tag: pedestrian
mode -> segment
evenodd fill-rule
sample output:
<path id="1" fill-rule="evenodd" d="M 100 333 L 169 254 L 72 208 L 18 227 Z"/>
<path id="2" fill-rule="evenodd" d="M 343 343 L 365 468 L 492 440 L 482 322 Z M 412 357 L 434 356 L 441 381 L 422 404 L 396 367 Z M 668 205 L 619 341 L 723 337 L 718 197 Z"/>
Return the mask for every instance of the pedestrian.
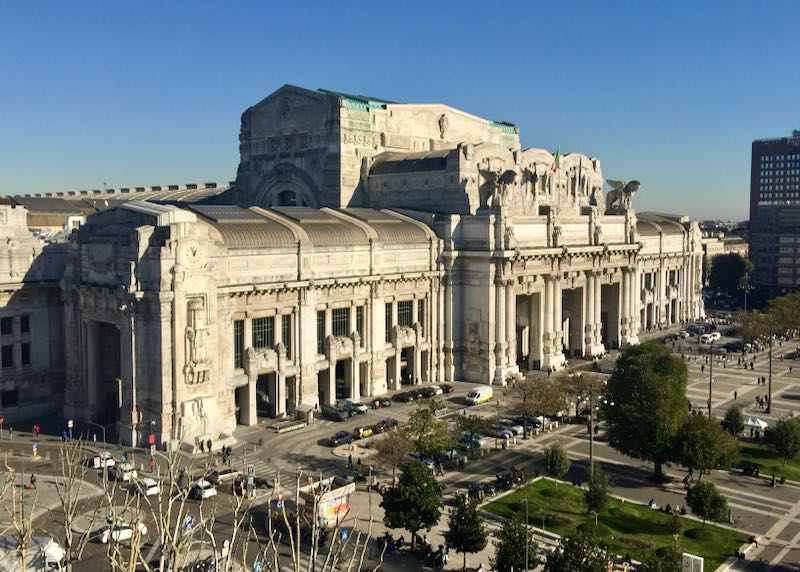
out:
<path id="1" fill-rule="evenodd" d="M 13 427 L 9 427 L 9 436 L 10 440 L 13 440 L 14 432 L 14 431 Z"/>
<path id="2" fill-rule="evenodd" d="M 210 454 L 212 451 L 212 440 L 209 438 L 206 443 L 207 449 Z"/>
<path id="3" fill-rule="evenodd" d="M 61 431 L 61 437 L 62 443 L 66 442 L 67 438 L 67 433 L 65 429 Z"/>
<path id="4" fill-rule="evenodd" d="M 96 433 L 93 433 L 93 442 L 96 446 L 97 441 L 97 437 Z"/>
<path id="5" fill-rule="evenodd" d="M 736 401 L 738 398 L 738 391 L 735 390 L 734 393 L 734 400 Z"/>
<path id="6" fill-rule="evenodd" d="M 155 468 L 155 461 L 153 457 L 150 457 L 148 464 L 150 473 L 153 473 Z"/>
<path id="7" fill-rule="evenodd" d="M 357 460 L 357 467 L 360 471 L 361 465 L 361 457 L 358 457 Z"/>
<path id="8" fill-rule="evenodd" d="M 199 440 L 199 445 L 201 453 L 204 453 L 205 451 L 205 444 L 203 440 Z"/>
<path id="9" fill-rule="evenodd" d="M 348 457 L 348 468 L 352 468 L 352 454 L 349 454 Z"/>
<path id="10" fill-rule="evenodd" d="M 36 485 L 37 480 L 36 475 L 32 473 L 30 477 L 30 487 L 31 489 L 35 489 L 37 488 Z"/>
<path id="11" fill-rule="evenodd" d="M 705 369 L 704 365 L 701 364 L 701 374 L 705 373 L 704 372 L 704 368 Z"/>

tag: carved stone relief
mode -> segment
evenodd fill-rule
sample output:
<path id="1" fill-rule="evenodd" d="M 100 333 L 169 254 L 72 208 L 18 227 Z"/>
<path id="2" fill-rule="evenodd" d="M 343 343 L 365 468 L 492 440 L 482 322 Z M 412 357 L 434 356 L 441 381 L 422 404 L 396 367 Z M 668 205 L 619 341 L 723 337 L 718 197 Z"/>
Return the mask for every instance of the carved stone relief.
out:
<path id="1" fill-rule="evenodd" d="M 206 382 L 209 378 L 209 354 L 210 332 L 207 326 L 205 298 L 200 297 L 189 299 L 187 304 L 186 351 L 186 364 L 184 368 L 186 383 L 192 385 Z"/>

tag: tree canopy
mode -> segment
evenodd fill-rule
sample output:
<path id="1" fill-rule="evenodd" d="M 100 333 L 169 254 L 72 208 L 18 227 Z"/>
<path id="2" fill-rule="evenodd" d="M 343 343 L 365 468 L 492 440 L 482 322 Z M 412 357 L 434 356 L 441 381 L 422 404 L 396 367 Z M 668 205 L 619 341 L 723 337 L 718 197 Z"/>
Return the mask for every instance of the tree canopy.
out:
<path id="1" fill-rule="evenodd" d="M 415 448 L 420 454 L 431 457 L 444 450 L 451 448 L 454 443 L 453 434 L 446 421 L 436 417 L 435 411 L 439 405 L 434 399 L 420 403 L 414 413 L 412 413 L 404 429 L 405 434 L 415 442 Z"/>
<path id="2" fill-rule="evenodd" d="M 385 492 L 380 506 L 384 509 L 384 522 L 388 528 L 401 528 L 409 531 L 412 536 L 412 550 L 416 532 L 422 529 L 430 530 L 440 519 L 442 504 L 442 491 L 431 471 L 421 463 L 412 461 L 403 464 L 398 484 Z"/>
<path id="3" fill-rule="evenodd" d="M 766 440 L 776 451 L 782 457 L 784 468 L 785 468 L 787 461 L 800 455 L 800 418 L 782 418 L 766 429 Z"/>
<path id="4" fill-rule="evenodd" d="M 687 369 L 685 363 L 661 343 L 647 342 L 624 349 L 617 361 L 615 370 L 608 383 L 608 391 L 615 404 L 606 408 L 610 445 L 631 457 L 653 461 L 655 479 L 663 479 L 662 464 L 675 457 L 675 441 L 688 414 L 686 404 Z"/>
<path id="5" fill-rule="evenodd" d="M 571 463 L 568 457 L 566 449 L 560 443 L 556 442 L 545 447 L 544 452 L 545 465 L 547 473 L 552 477 L 560 480 L 569 470 Z"/>
<path id="6" fill-rule="evenodd" d="M 726 412 L 723 422 L 723 425 L 728 432 L 735 436 L 742 432 L 744 429 L 744 422 L 745 424 L 744 416 L 740 407 L 736 405 L 731 405 Z"/>
<path id="7" fill-rule="evenodd" d="M 544 570 L 548 572 L 605 572 L 608 568 L 607 546 L 596 538 L 582 533 L 577 533 L 564 536 L 555 551 L 547 557 Z"/>
<path id="8" fill-rule="evenodd" d="M 520 413 L 531 415 L 537 415 L 552 416 L 566 408 L 566 389 L 560 377 L 556 376 L 549 377 L 541 374 L 532 373 L 515 381 L 514 389 L 510 392 L 511 407 Z"/>
<path id="9" fill-rule="evenodd" d="M 699 479 L 702 479 L 703 472 L 712 469 L 730 467 L 737 463 L 739 455 L 739 445 L 732 435 L 724 429 L 716 419 L 700 415 L 687 417 L 679 434 L 680 459 L 683 465 L 692 470 L 700 471 Z"/>
<path id="10" fill-rule="evenodd" d="M 488 538 L 483 517 L 478 510 L 476 501 L 467 497 L 466 495 L 461 494 L 456 496 L 456 505 L 449 515 L 448 524 L 448 529 L 444 535 L 444 539 L 448 546 L 463 554 L 464 560 L 463 566 L 466 570 L 466 554 L 479 552 L 485 548 Z"/>
<path id="11" fill-rule="evenodd" d="M 749 279 L 749 275 L 753 270 L 753 263 L 749 260 L 736 253 L 729 253 L 716 256 L 712 260 L 709 278 L 709 286 L 713 289 L 718 290 L 733 296 L 740 296 L 743 292 L 742 288 L 746 286 Z"/>
<path id="12" fill-rule="evenodd" d="M 514 516 L 506 521 L 502 528 L 497 534 L 497 539 L 494 543 L 495 547 L 495 557 L 492 561 L 492 566 L 499 572 L 509 572 L 526 570 L 526 541 L 528 546 L 527 555 L 529 568 L 534 568 L 538 565 L 537 547 L 533 538 L 533 532 L 529 529 L 518 515 Z"/>
<path id="13" fill-rule="evenodd" d="M 727 500 L 717 489 L 713 482 L 707 480 L 698 482 L 689 489 L 686 496 L 686 501 L 693 513 L 703 520 L 703 526 L 708 519 L 715 522 L 727 521 L 729 512 Z"/>
<path id="14" fill-rule="evenodd" d="M 584 499 L 588 509 L 596 513 L 600 513 L 607 505 L 609 496 L 608 496 L 610 485 L 608 476 L 601 469 L 599 466 L 595 466 L 589 475 L 588 482 L 588 487 L 584 494 Z"/>
<path id="15" fill-rule="evenodd" d="M 661 547 L 653 551 L 644 557 L 641 564 L 637 569 L 638 572 L 681 572 L 682 568 L 682 554 L 674 547 L 670 546 L 668 547 Z"/>

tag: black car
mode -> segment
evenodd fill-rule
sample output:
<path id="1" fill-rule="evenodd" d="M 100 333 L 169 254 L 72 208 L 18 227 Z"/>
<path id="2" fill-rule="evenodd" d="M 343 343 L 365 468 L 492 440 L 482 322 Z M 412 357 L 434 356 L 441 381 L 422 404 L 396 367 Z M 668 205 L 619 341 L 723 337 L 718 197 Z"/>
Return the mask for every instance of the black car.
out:
<path id="1" fill-rule="evenodd" d="M 416 398 L 416 392 L 405 391 L 407 392 L 402 392 L 394 395 L 393 400 L 400 402 L 405 403 L 413 402 Z"/>
<path id="2" fill-rule="evenodd" d="M 437 393 L 435 388 L 429 387 L 423 387 L 416 391 L 422 398 L 430 398 L 434 397 Z"/>
<path id="3" fill-rule="evenodd" d="M 346 431 L 339 431 L 329 438 L 327 442 L 329 446 L 334 447 L 341 445 L 348 444 L 352 443 L 353 437 L 351 433 Z"/>
<path id="4" fill-rule="evenodd" d="M 322 405 L 322 415 L 323 417 L 337 422 L 346 420 L 350 417 L 350 413 L 342 408 L 334 407 L 327 405 Z"/>
<path id="5" fill-rule="evenodd" d="M 383 408 L 392 406 L 391 400 L 387 397 L 380 397 L 375 399 L 371 402 L 371 406 L 375 409 Z"/>
<path id="6" fill-rule="evenodd" d="M 456 390 L 455 389 L 452 385 L 448 384 L 439 384 L 439 386 L 442 390 L 443 394 L 448 394 L 452 393 Z"/>
<path id="7" fill-rule="evenodd" d="M 393 429 L 397 428 L 399 424 L 397 420 L 393 418 L 385 418 L 373 426 L 374 433 L 383 433 Z"/>

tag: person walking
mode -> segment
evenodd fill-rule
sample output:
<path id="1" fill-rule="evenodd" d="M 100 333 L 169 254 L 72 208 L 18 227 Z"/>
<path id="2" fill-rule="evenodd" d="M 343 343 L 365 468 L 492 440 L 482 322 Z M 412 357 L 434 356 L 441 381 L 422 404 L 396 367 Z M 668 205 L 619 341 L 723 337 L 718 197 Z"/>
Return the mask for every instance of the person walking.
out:
<path id="1" fill-rule="evenodd" d="M 209 453 L 209 455 L 212 451 L 212 440 L 209 438 L 206 443 L 207 449 Z"/>
<path id="2" fill-rule="evenodd" d="M 735 402 L 738 398 L 738 391 L 735 390 L 734 393 L 734 400 Z"/>
<path id="3" fill-rule="evenodd" d="M 353 464 L 352 461 L 352 454 L 351 454 L 349 455 L 348 456 L 348 468 L 352 468 Z"/>
<path id="4" fill-rule="evenodd" d="M 37 479 L 35 474 L 33 472 L 30 477 L 30 488 L 35 490 L 37 487 L 36 488 Z"/>
<path id="5" fill-rule="evenodd" d="M 201 453 L 204 453 L 205 451 L 205 444 L 203 440 L 200 440 L 199 442 L 199 446 Z"/>

